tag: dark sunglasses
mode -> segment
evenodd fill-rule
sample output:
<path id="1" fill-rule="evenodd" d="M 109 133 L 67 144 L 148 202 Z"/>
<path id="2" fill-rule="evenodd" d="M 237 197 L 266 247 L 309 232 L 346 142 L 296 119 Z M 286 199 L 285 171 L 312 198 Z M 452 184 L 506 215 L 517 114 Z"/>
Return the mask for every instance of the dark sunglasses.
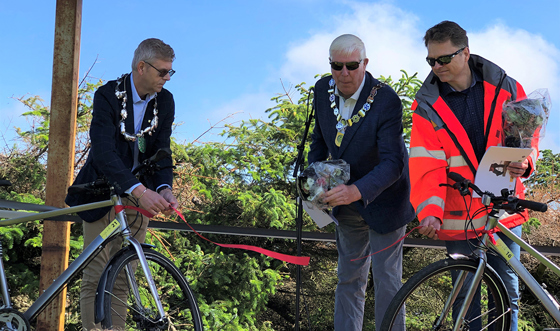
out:
<path id="1" fill-rule="evenodd" d="M 331 61 L 330 64 L 332 69 L 338 71 L 342 70 L 345 65 L 347 69 L 347 70 L 351 71 L 355 70 L 359 67 L 362 60 L 359 61 L 347 62 L 346 63 L 342 62 Z"/>
<path id="2" fill-rule="evenodd" d="M 426 57 L 426 60 L 431 67 L 435 66 L 436 62 L 443 66 L 450 63 L 454 57 L 464 50 L 467 47 L 463 47 L 452 54 L 446 55 L 441 56 L 437 58 L 432 58 Z"/>
<path id="3" fill-rule="evenodd" d="M 143 61 L 146 63 L 156 70 L 159 74 L 159 76 L 163 78 L 164 77 L 165 77 L 168 73 L 170 77 L 174 75 L 175 71 L 176 70 L 170 69 L 172 70 L 160 69 L 159 69 L 154 66 L 150 63 L 146 61 Z"/>

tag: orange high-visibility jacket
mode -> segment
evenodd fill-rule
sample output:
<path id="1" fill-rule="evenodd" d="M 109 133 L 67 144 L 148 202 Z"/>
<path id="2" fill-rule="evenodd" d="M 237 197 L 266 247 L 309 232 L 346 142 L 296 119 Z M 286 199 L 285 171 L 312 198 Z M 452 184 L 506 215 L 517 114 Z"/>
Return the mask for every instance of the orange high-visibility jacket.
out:
<path id="1" fill-rule="evenodd" d="M 455 172 L 474 182 L 475 174 L 472 169 L 478 169 L 478 162 L 471 143 L 465 130 L 455 115 L 440 95 L 436 76 L 431 72 L 416 95 L 416 99 L 412 106 L 413 117 L 410 145 L 410 164 L 411 200 L 420 221 L 429 216 L 434 216 L 442 220 L 442 227 L 437 237 L 444 240 L 465 240 L 465 224 L 467 217 L 467 205 L 471 215 L 483 206 L 480 198 L 462 197 L 458 191 L 452 188 L 438 185 L 441 183 L 454 184 L 446 175 L 450 172 Z M 497 65 L 479 56 L 471 54 L 468 65 L 482 77 L 484 86 L 484 130 L 487 143 L 485 148 L 501 145 L 503 132 L 502 127 L 502 107 L 505 101 L 524 99 L 526 95 L 521 85 L 509 76 Z M 527 221 L 527 212 L 522 215 L 502 215 L 500 222 L 511 228 Z M 487 211 L 473 217 L 473 226 L 482 231 L 487 218 Z M 533 145 L 533 151 L 529 157 L 530 172 L 532 172 L 536 161 L 538 148 Z M 515 194 L 520 198 L 524 197 L 524 186 L 518 177 Z M 467 237 L 472 238 L 476 235 L 470 230 Z"/>

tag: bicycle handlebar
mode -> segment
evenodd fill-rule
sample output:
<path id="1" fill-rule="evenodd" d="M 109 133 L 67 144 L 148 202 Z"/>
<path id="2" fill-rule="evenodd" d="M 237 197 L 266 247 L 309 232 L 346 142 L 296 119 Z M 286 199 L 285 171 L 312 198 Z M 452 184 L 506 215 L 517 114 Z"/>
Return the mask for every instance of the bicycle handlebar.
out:
<path id="1" fill-rule="evenodd" d="M 84 194 L 103 195 L 110 194 L 113 189 L 105 177 L 101 177 L 93 182 L 73 185 L 68 188 L 68 194 Z M 161 148 L 151 157 L 143 161 L 137 168 L 133 170 L 132 174 L 140 176 L 150 175 L 161 167 L 156 163 L 172 154 L 170 148 Z"/>
<path id="2" fill-rule="evenodd" d="M 68 194 L 80 194 L 84 193 L 96 195 L 100 195 L 105 194 L 111 191 L 112 189 L 108 182 L 105 178 L 101 178 L 92 182 L 81 184 L 72 185 L 68 189 Z"/>
<path id="3" fill-rule="evenodd" d="M 547 204 L 538 202 L 525 200 L 519 199 L 518 201 L 518 205 L 524 208 L 527 208 L 536 211 L 542 212 L 546 212 L 547 210 Z"/>
<path id="4" fill-rule="evenodd" d="M 135 175 L 139 174 L 141 176 L 151 171 L 155 171 L 159 167 L 156 163 L 172 154 L 172 153 L 170 148 L 160 148 L 154 155 L 149 158 L 145 160 L 137 167 L 132 171 L 132 174 Z"/>
<path id="5" fill-rule="evenodd" d="M 490 192 L 483 192 L 474 184 L 459 174 L 454 172 L 449 172 L 448 177 L 457 183 L 452 186 L 456 189 L 460 191 L 470 188 L 474 191 L 481 196 L 486 195 L 490 197 L 492 203 L 496 203 L 500 204 L 504 202 L 515 207 L 519 206 L 520 207 L 530 209 L 534 211 L 543 212 L 547 212 L 547 204 L 534 201 L 525 200 L 513 197 L 508 197 L 507 194 L 502 193 L 502 196 L 497 197 Z"/>

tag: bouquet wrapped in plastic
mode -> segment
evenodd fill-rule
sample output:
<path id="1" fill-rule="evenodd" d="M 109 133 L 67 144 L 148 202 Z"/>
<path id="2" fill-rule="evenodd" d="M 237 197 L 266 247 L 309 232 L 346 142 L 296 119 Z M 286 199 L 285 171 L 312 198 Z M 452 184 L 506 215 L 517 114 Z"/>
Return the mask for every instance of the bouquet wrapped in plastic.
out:
<path id="1" fill-rule="evenodd" d="M 303 199 L 310 202 L 320 209 L 326 209 L 329 207 L 326 204 L 322 203 L 322 197 L 324 193 L 340 184 L 346 184 L 350 178 L 350 166 L 345 160 L 327 160 L 329 161 L 314 162 L 299 175 L 298 180 L 298 188 Z"/>
<path id="2" fill-rule="evenodd" d="M 510 147 L 532 148 L 534 139 L 538 139 L 544 136 L 546 125 L 550 111 L 551 106 L 550 97 L 547 89 L 538 89 L 533 92 L 525 99 L 518 101 L 509 101 L 504 103 L 502 115 L 503 115 L 503 127 L 504 137 L 503 146 Z"/>

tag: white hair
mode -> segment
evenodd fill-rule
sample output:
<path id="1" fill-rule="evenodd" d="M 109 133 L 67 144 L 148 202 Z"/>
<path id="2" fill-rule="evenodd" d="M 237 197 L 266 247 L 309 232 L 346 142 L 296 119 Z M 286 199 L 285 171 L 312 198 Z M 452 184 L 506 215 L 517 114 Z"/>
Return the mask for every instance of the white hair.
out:
<path id="1" fill-rule="evenodd" d="M 360 54 L 360 60 L 366 59 L 366 53 L 365 46 L 361 39 L 354 35 L 350 34 L 345 34 L 340 36 L 333 40 L 329 49 L 329 54 L 332 59 L 333 53 L 338 53 L 342 55 L 349 55 L 358 50 Z"/>

